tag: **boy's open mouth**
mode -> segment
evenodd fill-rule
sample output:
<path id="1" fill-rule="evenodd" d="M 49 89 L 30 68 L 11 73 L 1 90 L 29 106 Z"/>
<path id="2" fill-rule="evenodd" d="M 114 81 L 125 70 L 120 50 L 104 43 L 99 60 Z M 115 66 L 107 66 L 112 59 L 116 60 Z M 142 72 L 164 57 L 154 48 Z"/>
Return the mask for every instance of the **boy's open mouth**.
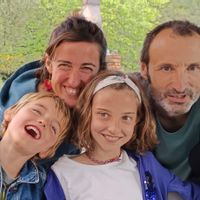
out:
<path id="1" fill-rule="evenodd" d="M 36 126 L 32 125 L 26 125 L 25 127 L 25 131 L 32 137 L 35 139 L 38 139 L 36 140 L 40 139 L 41 135 L 40 131 Z"/>

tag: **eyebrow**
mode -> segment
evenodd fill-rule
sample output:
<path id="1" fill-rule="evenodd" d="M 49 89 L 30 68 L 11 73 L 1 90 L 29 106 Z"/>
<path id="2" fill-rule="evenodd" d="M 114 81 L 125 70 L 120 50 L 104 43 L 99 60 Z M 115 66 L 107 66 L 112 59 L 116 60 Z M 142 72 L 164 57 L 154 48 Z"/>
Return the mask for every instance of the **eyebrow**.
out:
<path id="1" fill-rule="evenodd" d="M 45 110 L 47 110 L 47 107 L 41 104 L 37 103 L 35 105 L 44 109 Z"/>
<path id="2" fill-rule="evenodd" d="M 185 65 L 188 66 L 195 65 L 196 66 L 200 65 L 200 63 L 196 62 L 194 63 L 190 63 Z"/>
<path id="3" fill-rule="evenodd" d="M 72 62 L 65 60 L 54 60 L 54 62 L 64 63 L 69 64 L 73 65 L 72 64 Z M 95 69 L 96 67 L 96 65 L 92 63 L 87 62 L 82 64 L 84 66 L 89 65 L 94 67 Z"/>
<path id="4" fill-rule="evenodd" d="M 72 64 L 70 61 L 64 60 L 53 60 L 53 62 L 65 63 Z"/>
<path id="5" fill-rule="evenodd" d="M 101 111 L 112 112 L 104 108 L 97 108 L 96 107 L 97 111 Z M 129 112 L 125 112 L 122 114 L 132 114 L 134 115 L 138 112 L 133 112 L 127 111 Z"/>
<path id="6" fill-rule="evenodd" d="M 92 63 L 84 63 L 82 64 L 83 66 L 88 65 L 95 67 L 94 68 L 98 67 Z"/>
<path id="7" fill-rule="evenodd" d="M 122 114 L 134 114 L 135 116 L 136 112 L 125 112 Z"/>

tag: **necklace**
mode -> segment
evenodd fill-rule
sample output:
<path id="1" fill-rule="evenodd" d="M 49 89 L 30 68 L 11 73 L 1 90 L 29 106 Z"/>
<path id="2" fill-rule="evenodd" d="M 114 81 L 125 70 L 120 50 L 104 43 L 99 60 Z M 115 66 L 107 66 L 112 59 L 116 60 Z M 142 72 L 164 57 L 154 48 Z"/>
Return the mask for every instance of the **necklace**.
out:
<path id="1" fill-rule="evenodd" d="M 88 153 L 86 153 L 86 155 L 89 159 L 90 160 L 95 163 L 101 165 L 102 165 L 114 162 L 119 161 L 121 160 L 120 156 L 121 158 L 121 151 L 120 154 L 117 156 L 113 158 L 106 160 L 103 161 L 99 160 L 98 160 L 94 158 Z"/>

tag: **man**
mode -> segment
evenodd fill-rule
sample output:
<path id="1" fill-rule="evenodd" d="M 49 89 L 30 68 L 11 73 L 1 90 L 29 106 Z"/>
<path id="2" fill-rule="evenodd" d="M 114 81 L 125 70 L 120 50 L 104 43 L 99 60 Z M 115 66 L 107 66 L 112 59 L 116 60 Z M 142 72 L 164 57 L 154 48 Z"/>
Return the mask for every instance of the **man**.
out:
<path id="1" fill-rule="evenodd" d="M 155 154 L 157 158 L 164 166 L 172 171 L 183 180 L 191 178 L 191 168 L 188 161 L 189 154 L 192 149 L 200 141 L 200 58 L 200 28 L 193 24 L 187 21 L 169 21 L 158 26 L 148 33 L 144 43 L 141 55 L 141 74 L 144 79 L 148 81 L 149 97 L 151 98 L 152 106 L 156 118 L 157 128 L 157 134 L 160 142 L 155 150 Z"/>

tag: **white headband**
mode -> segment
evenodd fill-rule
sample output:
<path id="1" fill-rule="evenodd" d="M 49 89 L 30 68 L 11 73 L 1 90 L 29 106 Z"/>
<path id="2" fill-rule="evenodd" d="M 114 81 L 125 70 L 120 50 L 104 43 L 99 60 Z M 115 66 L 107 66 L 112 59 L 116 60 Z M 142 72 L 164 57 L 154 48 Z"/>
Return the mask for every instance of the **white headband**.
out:
<path id="1" fill-rule="evenodd" d="M 138 98 L 140 103 L 141 103 L 141 99 L 140 92 L 137 86 L 136 85 L 127 75 L 124 77 L 116 75 L 111 75 L 113 76 L 109 76 L 104 79 L 98 83 L 95 89 L 94 90 L 93 94 L 94 94 L 100 90 L 110 85 L 118 83 L 124 83 L 128 85 L 136 94 Z"/>

